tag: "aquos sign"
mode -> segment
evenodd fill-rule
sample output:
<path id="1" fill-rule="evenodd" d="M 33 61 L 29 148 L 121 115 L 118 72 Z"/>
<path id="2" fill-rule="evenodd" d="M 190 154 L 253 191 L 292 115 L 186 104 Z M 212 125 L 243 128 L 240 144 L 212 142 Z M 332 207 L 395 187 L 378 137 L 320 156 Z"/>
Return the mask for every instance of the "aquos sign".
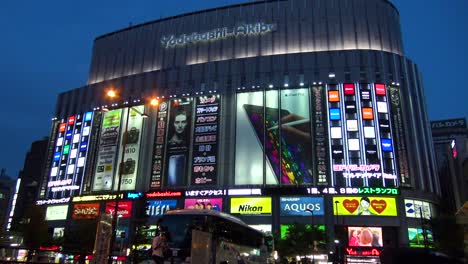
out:
<path id="1" fill-rule="evenodd" d="M 282 216 L 312 216 L 311 210 L 313 213 L 313 215 L 324 215 L 323 198 L 311 197 L 280 197 L 280 209 L 281 207 L 280 214 Z"/>
<path id="2" fill-rule="evenodd" d="M 195 32 L 187 34 L 184 34 L 177 36 L 172 35 L 168 36 L 163 36 L 161 39 L 161 45 L 165 48 L 172 48 L 176 46 L 182 46 L 191 43 L 195 43 L 209 41 L 214 41 L 230 37 L 255 35 L 267 33 L 271 32 L 276 30 L 276 24 L 268 24 L 261 22 L 249 24 L 239 24 L 233 27 L 228 27 L 218 28 L 201 33 Z"/>

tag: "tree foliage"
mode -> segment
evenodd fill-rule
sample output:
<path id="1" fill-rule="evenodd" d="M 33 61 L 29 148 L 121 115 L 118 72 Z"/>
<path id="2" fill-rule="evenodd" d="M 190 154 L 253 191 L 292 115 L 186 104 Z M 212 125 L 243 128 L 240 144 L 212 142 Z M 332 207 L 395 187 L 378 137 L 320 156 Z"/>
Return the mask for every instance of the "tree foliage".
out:
<path id="1" fill-rule="evenodd" d="M 325 231 L 320 229 L 319 226 L 313 226 L 295 223 L 289 226 L 285 237 L 280 239 L 280 234 L 275 234 L 275 249 L 279 252 L 280 256 L 290 257 L 310 255 L 312 251 L 317 252 L 321 252 L 325 249 L 327 241 L 327 237 Z"/>

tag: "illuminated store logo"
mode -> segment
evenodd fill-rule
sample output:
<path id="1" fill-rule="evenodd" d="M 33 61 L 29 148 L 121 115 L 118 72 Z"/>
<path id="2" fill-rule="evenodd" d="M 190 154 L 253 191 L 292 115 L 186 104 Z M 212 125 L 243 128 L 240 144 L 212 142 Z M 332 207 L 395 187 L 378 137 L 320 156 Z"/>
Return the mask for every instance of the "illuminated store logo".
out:
<path id="1" fill-rule="evenodd" d="M 372 249 L 360 250 L 352 248 L 346 248 L 346 252 L 348 255 L 361 256 L 380 256 L 381 250 L 374 248 Z"/>
<path id="2" fill-rule="evenodd" d="M 394 195 L 398 195 L 399 193 L 399 189 L 397 188 L 378 188 L 380 187 L 374 188 L 368 187 L 364 187 L 362 188 L 358 188 L 358 193 L 361 194 L 377 194 Z"/>
<path id="3" fill-rule="evenodd" d="M 255 215 L 256 214 L 271 214 L 272 210 L 271 209 L 271 198 L 269 197 L 254 198 L 248 197 L 250 198 L 231 198 L 231 206 L 230 213 L 245 214 Z"/>
<path id="4" fill-rule="evenodd" d="M 343 177 L 352 179 L 357 178 L 375 178 L 379 179 L 383 177 L 385 179 L 397 179 L 397 176 L 392 174 L 378 172 L 380 171 L 380 164 L 360 165 L 353 164 L 349 165 L 345 165 L 337 164 L 333 166 L 333 171 L 338 172 L 343 172 Z"/>
<path id="5" fill-rule="evenodd" d="M 122 194 L 111 194 L 113 195 L 107 194 L 109 195 L 97 195 L 79 196 L 73 197 L 72 201 L 75 202 L 94 201 L 113 200 L 118 198 L 122 198 L 125 196 Z"/>
<path id="6" fill-rule="evenodd" d="M 177 37 L 173 35 L 167 36 L 163 36 L 161 39 L 161 43 L 164 48 L 171 48 L 177 46 L 182 46 L 190 43 L 194 43 L 210 41 L 214 41 L 230 37 L 255 35 L 267 33 L 271 32 L 276 30 L 276 24 L 269 24 L 258 22 L 259 23 L 247 24 L 241 24 L 228 29 L 228 27 L 218 28 L 208 31 L 201 33 L 195 32 L 187 34 L 183 34 Z"/>
<path id="7" fill-rule="evenodd" d="M 68 203 L 70 199 L 68 196 L 67 198 L 55 199 L 42 200 L 38 200 L 36 201 L 36 205 L 40 205 L 55 204 Z"/>
<path id="8" fill-rule="evenodd" d="M 182 193 L 177 191 L 168 191 L 164 192 L 155 192 L 147 193 L 146 196 L 147 198 L 160 197 L 178 197 L 182 196 Z"/>

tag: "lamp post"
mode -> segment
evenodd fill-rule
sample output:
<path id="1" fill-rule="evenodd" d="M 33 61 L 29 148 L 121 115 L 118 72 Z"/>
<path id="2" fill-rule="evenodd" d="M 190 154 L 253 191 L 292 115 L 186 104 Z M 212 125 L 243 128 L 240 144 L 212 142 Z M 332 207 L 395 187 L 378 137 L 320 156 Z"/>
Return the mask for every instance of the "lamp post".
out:
<path id="1" fill-rule="evenodd" d="M 304 210 L 307 211 L 311 213 L 312 214 L 311 221 L 311 228 L 312 248 L 312 264 L 316 263 L 315 262 L 315 253 L 314 255 L 315 250 L 314 231 L 315 231 L 314 226 L 314 210 L 308 209 Z"/>
<path id="2" fill-rule="evenodd" d="M 116 238 L 117 228 L 117 222 L 119 205 L 119 201 L 121 198 L 119 194 L 121 190 L 121 184 L 123 172 L 123 167 L 128 136 L 128 130 L 130 115 L 131 111 L 134 111 L 139 114 L 143 118 L 149 118 L 148 114 L 142 113 L 133 107 L 128 107 L 127 112 L 124 130 L 123 129 L 122 143 L 121 147 L 122 149 L 120 162 L 118 166 L 118 179 L 116 191 L 117 195 L 115 202 L 114 210 L 112 216 L 112 235 L 110 240 L 108 260 L 108 263 L 111 264 L 113 263 L 112 255 Z M 107 96 L 112 99 L 118 96 L 114 90 L 110 90 L 107 92 Z M 157 99 L 152 99 L 150 104 L 155 107 L 158 103 Z"/>

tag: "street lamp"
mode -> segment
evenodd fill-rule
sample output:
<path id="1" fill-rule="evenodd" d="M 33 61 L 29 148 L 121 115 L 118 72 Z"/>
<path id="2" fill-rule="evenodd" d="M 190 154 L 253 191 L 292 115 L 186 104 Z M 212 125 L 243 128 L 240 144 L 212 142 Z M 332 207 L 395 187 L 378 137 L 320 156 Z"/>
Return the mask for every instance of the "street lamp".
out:
<path id="1" fill-rule="evenodd" d="M 118 166 L 118 179 L 117 186 L 116 190 L 117 194 L 121 191 L 121 184 L 123 172 L 123 167 L 129 131 L 128 130 L 130 115 L 131 111 L 135 111 L 137 113 L 143 118 L 149 118 L 148 114 L 140 112 L 136 108 L 132 107 L 128 107 L 127 112 L 124 131 L 123 130 L 122 142 L 121 149 L 122 147 L 121 158 L 120 162 Z M 111 264 L 113 263 L 112 255 L 116 238 L 117 228 L 117 224 L 118 212 L 120 196 L 117 196 L 115 202 L 114 211 L 112 217 L 112 235 L 110 241 L 108 260 L 108 263 Z M 110 90 L 107 92 L 107 96 L 112 99 L 117 98 L 117 94 L 114 90 Z M 159 105 L 157 99 L 152 99 L 150 104 L 153 106 Z M 107 108 L 103 108 L 103 111 L 109 110 Z"/>
<path id="2" fill-rule="evenodd" d="M 315 252 L 314 229 L 314 210 L 308 209 L 304 210 L 307 211 L 311 213 L 312 214 L 311 221 L 311 228 L 312 248 L 312 264 L 316 263 L 315 262 Z"/>

